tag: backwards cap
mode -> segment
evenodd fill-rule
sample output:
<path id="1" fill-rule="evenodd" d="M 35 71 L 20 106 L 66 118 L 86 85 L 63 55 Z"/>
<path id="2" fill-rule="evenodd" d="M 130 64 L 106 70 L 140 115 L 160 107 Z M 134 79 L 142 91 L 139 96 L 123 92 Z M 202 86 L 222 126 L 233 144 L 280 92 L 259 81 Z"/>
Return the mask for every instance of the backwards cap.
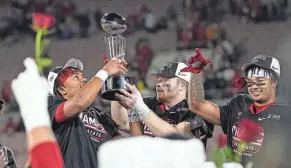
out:
<path id="1" fill-rule="evenodd" d="M 63 71 L 64 70 L 67 68 L 73 68 L 77 69 L 81 71 L 83 71 L 84 66 L 83 65 L 83 64 L 79 59 L 73 58 L 71 59 L 63 66 L 59 66 L 50 71 L 47 80 L 48 78 L 48 83 L 50 88 L 50 92 L 52 95 L 56 95 L 56 90 L 55 86 L 56 80 Z"/>

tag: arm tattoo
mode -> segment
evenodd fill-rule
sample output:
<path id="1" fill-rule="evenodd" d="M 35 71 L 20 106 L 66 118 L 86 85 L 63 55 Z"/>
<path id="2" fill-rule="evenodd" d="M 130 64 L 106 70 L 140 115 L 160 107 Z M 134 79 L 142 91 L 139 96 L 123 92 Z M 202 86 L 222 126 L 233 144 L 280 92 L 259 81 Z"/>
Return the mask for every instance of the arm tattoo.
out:
<path id="1" fill-rule="evenodd" d="M 204 89 L 203 85 L 202 72 L 198 74 L 193 74 L 192 72 L 191 77 L 191 79 L 189 83 L 188 92 L 188 98 L 189 100 L 187 101 L 193 102 L 193 100 L 197 101 L 198 102 L 203 102 L 205 100 Z"/>

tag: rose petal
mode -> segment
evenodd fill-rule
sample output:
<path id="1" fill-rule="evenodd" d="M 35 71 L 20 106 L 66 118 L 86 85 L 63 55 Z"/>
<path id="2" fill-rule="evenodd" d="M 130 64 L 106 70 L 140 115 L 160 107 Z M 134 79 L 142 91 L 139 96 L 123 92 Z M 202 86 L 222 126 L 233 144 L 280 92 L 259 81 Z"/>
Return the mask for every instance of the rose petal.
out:
<path id="1" fill-rule="evenodd" d="M 33 16 L 33 25 L 41 29 L 47 30 L 51 29 L 54 25 L 55 24 L 55 20 L 53 16 L 48 14 L 40 13 L 34 13 Z"/>

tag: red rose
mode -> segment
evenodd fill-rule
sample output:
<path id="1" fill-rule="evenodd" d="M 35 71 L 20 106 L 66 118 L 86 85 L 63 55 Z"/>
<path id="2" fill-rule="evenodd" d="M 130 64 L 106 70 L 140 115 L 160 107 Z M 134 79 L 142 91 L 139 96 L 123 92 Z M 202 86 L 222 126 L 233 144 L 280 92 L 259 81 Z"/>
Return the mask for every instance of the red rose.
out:
<path id="1" fill-rule="evenodd" d="M 239 89 L 240 89 L 246 86 L 247 83 L 244 77 L 238 76 L 236 78 L 235 76 L 234 83 L 235 87 Z"/>
<path id="2" fill-rule="evenodd" d="M 33 26 L 38 29 L 42 29 L 47 30 L 51 29 L 54 25 L 55 21 L 54 17 L 52 15 L 41 13 L 34 13 L 33 16 Z"/>
<path id="3" fill-rule="evenodd" d="M 247 143 L 251 142 L 255 142 L 256 140 L 260 138 L 261 134 L 263 131 L 262 126 L 261 128 L 260 124 L 259 124 L 252 120 L 244 119 L 239 122 L 239 137 L 242 141 Z"/>
<path id="4" fill-rule="evenodd" d="M 221 148 L 219 149 L 226 147 L 227 143 L 227 136 L 224 134 L 220 134 L 218 138 L 218 143 L 217 141 L 218 148 Z"/>

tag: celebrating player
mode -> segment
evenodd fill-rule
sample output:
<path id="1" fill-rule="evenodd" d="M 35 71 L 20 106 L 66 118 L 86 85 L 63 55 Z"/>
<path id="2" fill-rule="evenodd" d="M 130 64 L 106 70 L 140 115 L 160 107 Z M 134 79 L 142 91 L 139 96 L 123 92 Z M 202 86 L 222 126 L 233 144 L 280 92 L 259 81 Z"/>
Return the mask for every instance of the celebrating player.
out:
<path id="1" fill-rule="evenodd" d="M 108 114 L 92 106 L 91 105 L 96 98 L 105 80 L 112 75 L 128 72 L 124 65 L 128 64 L 123 60 L 118 59 L 109 61 L 88 83 L 87 79 L 83 76 L 83 65 L 81 61 L 73 58 L 68 61 L 65 65 L 54 69 L 49 74 L 48 79 L 53 96 L 50 97 L 49 110 L 52 120 L 52 127 L 62 151 L 65 163 L 65 167 L 76 168 L 97 168 L 96 151 L 101 143 L 119 134 L 115 124 Z"/>
<path id="2" fill-rule="evenodd" d="M 27 140 L 31 163 L 33 168 L 63 168 L 64 166 L 63 159 L 60 150 L 53 133 L 51 129 L 51 125 L 48 110 L 48 103 L 47 99 L 48 97 L 49 91 L 46 79 L 39 75 L 37 66 L 31 57 L 24 60 L 24 64 L 26 68 L 24 72 L 20 73 L 17 78 L 12 81 L 12 89 L 16 99 L 20 107 L 20 111 L 22 119 L 23 119 L 27 135 Z M 14 164 L 3 166 L 5 167 L 14 168 L 16 167 L 15 162 Z"/>
<path id="3" fill-rule="evenodd" d="M 141 135 L 143 134 L 152 136 L 156 136 L 173 132 L 179 132 L 184 134 L 193 135 L 198 138 L 204 139 L 206 144 L 206 139 L 212 136 L 213 125 L 207 123 L 200 117 L 194 114 L 189 111 L 186 99 L 187 85 L 190 78 L 190 73 L 186 73 L 180 72 L 181 69 L 186 67 L 186 63 L 170 62 L 163 67 L 160 72 L 151 74 L 152 78 L 156 81 L 156 87 L 157 97 L 141 98 L 139 93 L 135 87 L 128 85 L 132 93 L 130 93 L 125 90 L 120 90 L 124 95 L 117 94 L 120 104 L 127 108 L 132 110 L 129 115 L 131 135 Z M 146 115 L 144 116 L 135 117 L 135 111 L 138 115 L 140 112 L 134 107 L 140 108 L 144 108 Z M 139 119 L 144 123 L 140 123 Z"/>
<path id="4" fill-rule="evenodd" d="M 268 133 L 268 130 L 264 129 L 264 125 L 271 124 L 277 120 L 280 120 L 281 115 L 289 109 L 285 106 L 276 104 L 276 94 L 278 83 L 280 76 L 280 66 L 279 62 L 276 58 L 264 55 L 258 55 L 248 64 L 247 64 L 242 68 L 249 95 L 241 94 L 234 97 L 230 102 L 223 106 L 220 106 L 204 100 L 204 93 L 202 75 L 202 71 L 207 64 L 211 61 L 204 58 L 200 50 L 196 48 L 196 52 L 188 60 L 188 67 L 181 70 L 183 72 L 191 72 L 191 80 L 189 84 L 189 88 L 188 101 L 190 110 L 195 113 L 201 116 L 208 121 L 217 125 L 221 125 L 224 133 L 227 134 L 228 144 L 236 152 L 241 155 L 244 163 L 245 163 L 255 154 L 259 152 L 264 140 L 264 135 Z M 249 119 L 259 123 L 260 126 L 258 135 L 246 146 L 245 150 L 241 151 L 240 145 L 242 134 L 240 121 L 243 119 Z"/>

